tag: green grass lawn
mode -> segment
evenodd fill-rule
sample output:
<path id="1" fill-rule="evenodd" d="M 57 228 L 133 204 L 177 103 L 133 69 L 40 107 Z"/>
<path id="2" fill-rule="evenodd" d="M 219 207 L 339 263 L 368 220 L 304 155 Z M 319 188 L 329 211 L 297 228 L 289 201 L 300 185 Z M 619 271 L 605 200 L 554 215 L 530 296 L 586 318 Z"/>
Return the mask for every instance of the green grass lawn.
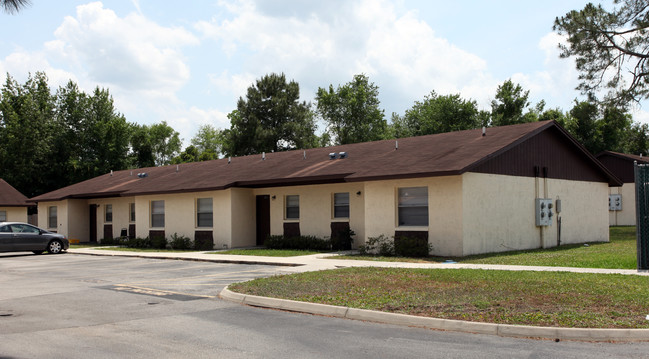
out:
<path id="1" fill-rule="evenodd" d="M 361 256 L 336 256 L 335 259 L 347 259 L 383 261 L 432 262 L 442 262 L 448 259 L 464 263 L 519 265 L 576 267 L 620 269 L 637 269 L 635 227 L 610 227 L 610 243 L 589 243 L 587 247 L 582 244 L 576 245 L 567 245 L 551 248 L 478 255 L 459 258 L 437 257 L 419 258 Z"/>
<path id="2" fill-rule="evenodd" d="M 290 250 L 268 249 L 235 249 L 231 250 L 214 252 L 209 252 L 209 254 L 218 254 L 241 255 L 260 256 L 283 257 L 288 257 L 310 255 L 314 254 L 323 253 L 318 251 L 298 250 Z"/>
<path id="3" fill-rule="evenodd" d="M 195 250 L 179 250 L 165 249 L 139 248 L 117 247 L 98 247 L 97 250 L 109 250 L 113 251 L 136 252 L 166 252 L 170 253 L 174 252 L 178 253 L 179 252 L 195 252 Z"/>
<path id="4" fill-rule="evenodd" d="M 649 328 L 649 322 L 645 318 L 649 311 L 649 277 L 556 272 L 506 271 L 458 269 L 441 269 L 347 268 L 272 277 L 231 285 L 230 290 L 248 294 L 422 316 L 483 322 L 541 326 L 593 328 Z"/>

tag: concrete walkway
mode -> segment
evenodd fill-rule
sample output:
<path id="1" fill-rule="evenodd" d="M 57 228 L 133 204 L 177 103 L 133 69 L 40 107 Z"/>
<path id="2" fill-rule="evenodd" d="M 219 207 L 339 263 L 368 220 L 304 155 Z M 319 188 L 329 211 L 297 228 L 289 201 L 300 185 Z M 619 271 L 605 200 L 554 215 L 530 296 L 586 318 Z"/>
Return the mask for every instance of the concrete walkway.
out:
<path id="1" fill-rule="evenodd" d="M 609 341 L 649 341 L 649 329 L 602 329 L 539 327 L 482 323 L 431 318 L 342 307 L 247 295 L 231 292 L 226 287 L 220 294 L 220 298 L 249 305 L 299 312 L 392 324 L 412 326 L 443 330 L 488 334 L 503 336 L 563 340 Z M 418 268 L 441 269 L 470 269 L 591 273 L 649 276 L 649 272 L 640 272 L 633 270 L 563 267 L 523 266 L 451 263 L 419 263 L 368 261 L 335 259 L 338 254 L 323 253 L 296 257 L 278 257 L 212 254 L 205 252 L 138 252 L 118 251 L 106 249 L 81 248 L 68 250 L 68 253 L 104 256 L 117 256 L 177 260 L 188 260 L 221 263 L 254 264 L 281 266 L 278 272 L 285 273 L 295 273 L 351 267 Z"/>

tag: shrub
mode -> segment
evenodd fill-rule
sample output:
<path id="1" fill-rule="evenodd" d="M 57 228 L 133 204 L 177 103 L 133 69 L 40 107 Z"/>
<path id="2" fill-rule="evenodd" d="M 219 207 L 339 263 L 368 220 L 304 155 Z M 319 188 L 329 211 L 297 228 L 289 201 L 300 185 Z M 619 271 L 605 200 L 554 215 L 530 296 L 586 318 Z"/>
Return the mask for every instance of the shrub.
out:
<path id="1" fill-rule="evenodd" d="M 313 236 L 306 236 L 286 237 L 282 235 L 273 235 L 268 237 L 265 243 L 266 247 L 270 249 L 285 249 L 308 250 L 331 250 L 331 241 L 327 239 L 324 239 Z"/>
<path id="2" fill-rule="evenodd" d="M 331 240 L 331 246 L 333 250 L 350 250 L 352 247 L 353 240 L 352 236 L 354 236 L 355 232 L 349 228 L 345 228 L 337 233 L 333 234 Z"/>
<path id="3" fill-rule="evenodd" d="M 376 254 L 382 256 L 394 256 L 395 252 L 394 241 L 386 236 L 382 234 L 377 237 L 369 237 L 365 245 L 360 246 L 360 250 L 361 254 Z"/>
<path id="4" fill-rule="evenodd" d="M 192 249 L 193 245 L 191 239 L 185 236 L 174 233 L 175 234 L 171 235 L 171 239 L 169 243 L 170 247 L 175 250 L 187 250 Z"/>
<path id="5" fill-rule="evenodd" d="M 402 236 L 394 240 L 394 249 L 395 255 L 399 256 L 408 257 L 427 257 L 432 250 L 432 245 L 430 245 L 426 239 L 406 236 Z"/>
<path id="6" fill-rule="evenodd" d="M 124 245 L 125 243 L 126 247 L 133 248 L 152 248 L 151 239 L 148 237 L 144 238 L 136 237 L 134 238 L 130 238 L 126 239 Z"/>
<path id="7" fill-rule="evenodd" d="M 148 248 L 161 249 L 165 249 L 167 246 L 167 240 L 165 237 L 161 236 L 153 236 L 150 240 L 150 247 Z"/>
<path id="8" fill-rule="evenodd" d="M 101 245 L 110 245 L 119 244 L 112 238 L 102 238 L 100 242 Z"/>

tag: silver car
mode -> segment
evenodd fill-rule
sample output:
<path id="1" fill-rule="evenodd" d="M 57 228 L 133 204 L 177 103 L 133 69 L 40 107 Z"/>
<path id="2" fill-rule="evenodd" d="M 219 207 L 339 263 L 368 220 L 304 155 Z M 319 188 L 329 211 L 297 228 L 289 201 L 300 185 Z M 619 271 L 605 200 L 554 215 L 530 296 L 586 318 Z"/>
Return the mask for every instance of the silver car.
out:
<path id="1" fill-rule="evenodd" d="M 47 231 L 26 223 L 14 222 L 0 222 L 0 252 L 8 252 L 31 251 L 36 254 L 42 254 L 45 250 L 52 254 L 57 254 L 69 249 L 69 240 L 63 235 Z"/>

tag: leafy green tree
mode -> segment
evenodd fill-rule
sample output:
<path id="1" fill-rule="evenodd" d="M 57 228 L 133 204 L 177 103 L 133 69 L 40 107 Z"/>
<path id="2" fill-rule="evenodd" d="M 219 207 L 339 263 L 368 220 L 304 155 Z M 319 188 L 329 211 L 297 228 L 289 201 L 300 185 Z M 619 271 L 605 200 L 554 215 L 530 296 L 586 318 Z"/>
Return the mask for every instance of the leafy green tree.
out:
<path id="1" fill-rule="evenodd" d="M 568 132 L 579 142 L 591 152 L 596 154 L 601 149 L 600 138 L 598 130 L 598 122 L 599 111 L 598 107 L 594 102 L 582 101 L 580 102 L 576 102 L 574 107 L 570 111 L 570 117 L 567 121 L 565 127 Z"/>
<path id="2" fill-rule="evenodd" d="M 224 141 L 223 131 L 219 130 L 208 124 L 200 126 L 196 135 L 191 139 L 191 143 L 196 149 L 199 154 L 199 158 L 217 159 L 222 150 Z"/>
<path id="3" fill-rule="evenodd" d="M 53 156 L 53 141 L 56 128 L 53 120 L 55 111 L 52 97 L 45 73 L 38 72 L 30 76 L 25 84 L 21 85 L 8 74 L 5 84 L 2 89 L 0 100 L 0 177 L 11 183 L 18 190 L 29 197 L 51 190 L 57 185 L 56 180 L 52 174 L 52 166 L 56 166 L 58 159 Z"/>
<path id="4" fill-rule="evenodd" d="M 370 83 L 368 77 L 362 74 L 355 75 L 352 81 L 335 89 L 331 84 L 328 89 L 319 88 L 316 95 L 317 110 L 322 119 L 328 124 L 328 130 L 336 144 L 345 144 L 378 140 L 385 138 L 388 132 L 387 122 L 384 117 L 384 111 L 379 108 L 380 102 L 378 98 L 378 88 L 374 83 Z"/>
<path id="5" fill-rule="evenodd" d="M 0 0 L 0 7 L 2 7 L 6 13 L 7 13 L 11 14 L 16 13 L 22 9 L 23 8 L 31 4 L 31 0 Z"/>
<path id="6" fill-rule="evenodd" d="M 144 125 L 131 124 L 131 140 L 130 145 L 131 149 L 130 160 L 131 161 L 130 166 L 138 168 L 151 167 L 156 166 L 156 161 L 153 150 L 152 140 L 149 131 L 149 126 Z"/>
<path id="7" fill-rule="evenodd" d="M 628 135 L 631 130 L 632 123 L 632 119 L 631 115 L 620 109 L 615 107 L 608 107 L 604 109 L 602 118 L 598 122 L 599 132 L 601 141 L 600 148 L 596 149 L 594 153 L 598 153 L 602 151 L 607 150 L 618 152 L 624 152 Z"/>
<path id="8" fill-rule="evenodd" d="M 441 96 L 433 91 L 422 101 L 416 101 L 412 108 L 406 110 L 404 117 L 393 116 L 393 121 L 394 135 L 398 138 L 448 132 L 478 128 L 482 125 L 476 101 L 462 99 L 459 94 Z"/>
<path id="9" fill-rule="evenodd" d="M 56 115 L 57 133 L 55 137 L 55 147 L 57 156 L 62 162 L 56 169 L 59 173 L 58 177 L 62 182 L 74 183 L 112 171 L 128 168 L 128 154 L 131 131 L 131 127 L 123 116 L 115 110 L 112 97 L 107 89 L 96 88 L 91 96 L 80 91 L 75 83 L 71 81 L 64 87 L 59 88 L 56 94 Z"/>
<path id="10" fill-rule="evenodd" d="M 600 5 L 587 4 L 582 10 L 574 10 L 555 20 L 554 28 L 559 34 L 567 36 L 567 45 L 560 45 L 562 58 L 574 57 L 581 82 L 577 88 L 585 94 L 593 94 L 601 89 L 608 90 L 606 100 L 617 105 L 649 98 L 648 62 L 649 58 L 649 2 L 645 0 L 615 0 L 614 3 L 620 5 L 609 12 Z"/>
<path id="11" fill-rule="evenodd" d="M 624 143 L 624 149 L 622 152 L 626 153 L 640 155 L 638 154 L 649 155 L 649 125 L 645 123 L 633 123 L 628 131 L 625 136 Z"/>
<path id="12" fill-rule="evenodd" d="M 239 98 L 236 110 L 232 111 L 228 116 L 231 122 L 231 128 L 224 131 L 224 152 L 233 156 L 245 155 L 263 152 L 281 151 L 290 149 L 314 147 L 317 143 L 317 138 L 314 133 L 316 127 L 314 117 L 309 104 L 305 102 L 299 102 L 299 84 L 294 81 L 287 82 L 285 75 L 272 73 L 261 78 L 253 85 L 249 87 L 245 98 Z"/>
<path id="13" fill-rule="evenodd" d="M 192 162 L 196 162 L 200 161 L 199 152 L 195 146 L 191 145 L 190 145 L 176 157 L 173 158 L 171 162 L 172 164 L 176 164 Z"/>
<path id="14" fill-rule="evenodd" d="M 519 84 L 512 83 L 511 79 L 506 81 L 501 85 L 497 89 L 495 97 L 491 104 L 492 108 L 491 115 L 491 126 L 502 126 L 536 121 L 533 115 L 524 115 L 524 112 L 530 104 L 529 99 L 529 91 L 525 91 Z"/>

